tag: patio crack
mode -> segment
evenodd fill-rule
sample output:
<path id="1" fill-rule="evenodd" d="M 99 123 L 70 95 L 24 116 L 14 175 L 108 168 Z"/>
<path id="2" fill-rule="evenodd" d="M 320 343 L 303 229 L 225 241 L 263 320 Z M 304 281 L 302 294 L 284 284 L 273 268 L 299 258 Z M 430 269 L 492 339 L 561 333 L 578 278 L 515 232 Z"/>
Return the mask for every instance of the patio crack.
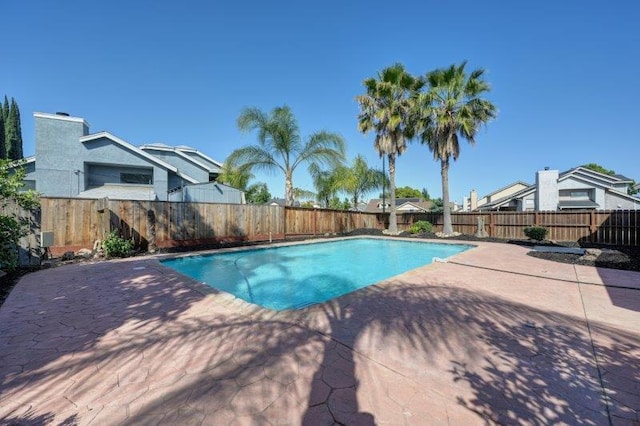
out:
<path id="1" fill-rule="evenodd" d="M 592 334 L 590 322 L 587 313 L 581 286 L 582 284 L 579 278 L 575 265 L 573 265 L 574 272 L 576 276 L 576 281 L 580 298 L 591 347 L 598 374 L 598 377 L 608 420 L 610 426 L 614 425 L 613 424 L 609 404 L 609 399 L 604 382 L 603 375 L 600 365 Z"/>

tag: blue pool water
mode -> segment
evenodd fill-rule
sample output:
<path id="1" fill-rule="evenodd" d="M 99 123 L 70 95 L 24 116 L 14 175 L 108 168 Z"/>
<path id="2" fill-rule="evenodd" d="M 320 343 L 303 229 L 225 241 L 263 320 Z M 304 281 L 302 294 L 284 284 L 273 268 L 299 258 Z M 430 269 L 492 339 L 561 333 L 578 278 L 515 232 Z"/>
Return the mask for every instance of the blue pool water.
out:
<path id="1" fill-rule="evenodd" d="M 274 310 L 296 309 L 335 298 L 418 267 L 431 263 L 434 257 L 445 258 L 469 249 L 470 245 L 417 242 L 382 239 L 360 238 L 355 239 L 256 249 L 186 257 L 162 261 L 163 264 L 221 291 L 227 292 L 246 301 Z"/>

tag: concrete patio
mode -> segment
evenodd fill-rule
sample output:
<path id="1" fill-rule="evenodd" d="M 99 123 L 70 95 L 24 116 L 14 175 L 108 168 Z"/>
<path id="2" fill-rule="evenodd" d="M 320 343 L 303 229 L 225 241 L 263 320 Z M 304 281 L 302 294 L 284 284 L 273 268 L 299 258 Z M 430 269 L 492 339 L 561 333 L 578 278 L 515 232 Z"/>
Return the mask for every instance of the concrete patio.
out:
<path id="1" fill-rule="evenodd" d="M 394 425 L 413 424 L 640 424 L 640 273 L 555 263 L 527 256 L 527 248 L 506 244 L 481 243 L 474 249 L 455 256 L 450 262 L 429 265 L 324 304 L 298 311 L 277 313 L 256 308 L 225 294 L 201 290 L 203 286 L 170 270 L 151 257 L 70 265 L 25 275 L 0 310 L 0 424 L 154 424 Z"/>

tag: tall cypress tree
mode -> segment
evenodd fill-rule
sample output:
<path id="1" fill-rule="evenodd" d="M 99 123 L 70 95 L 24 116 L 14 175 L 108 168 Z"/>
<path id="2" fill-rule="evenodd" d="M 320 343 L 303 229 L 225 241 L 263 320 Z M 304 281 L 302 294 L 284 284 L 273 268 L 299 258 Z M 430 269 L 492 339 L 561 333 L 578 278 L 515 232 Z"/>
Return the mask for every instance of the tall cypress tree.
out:
<path id="1" fill-rule="evenodd" d="M 0 109 L 0 159 L 6 159 L 7 157 L 6 153 L 5 136 L 4 117 Z"/>
<path id="2" fill-rule="evenodd" d="M 0 112 L 3 119 L 3 124 L 4 128 L 2 141 L 3 143 L 2 151 L 4 154 L 3 158 L 8 159 L 8 132 L 9 134 L 8 128 L 9 112 L 10 108 L 8 99 L 6 95 L 4 95 L 4 101 Z"/>
<path id="3" fill-rule="evenodd" d="M 8 119 L 9 113 L 10 108 L 8 99 L 6 95 L 4 97 L 4 102 L 2 108 L 2 115 L 5 123 L 6 123 Z"/>
<path id="4" fill-rule="evenodd" d="M 11 98 L 10 112 L 9 113 L 11 123 L 13 127 L 11 145 L 10 149 L 7 149 L 7 157 L 13 160 L 23 159 L 23 145 L 21 127 L 21 122 L 19 108 L 17 102 L 15 102 L 14 98 Z"/>

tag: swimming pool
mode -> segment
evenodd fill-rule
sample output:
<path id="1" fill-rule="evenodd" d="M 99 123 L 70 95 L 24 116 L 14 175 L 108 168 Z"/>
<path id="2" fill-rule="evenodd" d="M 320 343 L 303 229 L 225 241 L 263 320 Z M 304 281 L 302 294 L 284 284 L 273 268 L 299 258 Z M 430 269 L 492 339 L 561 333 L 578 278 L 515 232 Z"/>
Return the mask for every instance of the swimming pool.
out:
<path id="1" fill-rule="evenodd" d="M 434 257 L 445 258 L 472 248 L 472 245 L 419 242 L 390 239 L 358 238 L 343 240 L 254 249 L 185 257 L 161 261 L 163 264 L 214 288 L 231 294 L 246 301 L 269 309 L 278 310 L 298 309 L 316 303 L 321 303 L 432 262 Z"/>

